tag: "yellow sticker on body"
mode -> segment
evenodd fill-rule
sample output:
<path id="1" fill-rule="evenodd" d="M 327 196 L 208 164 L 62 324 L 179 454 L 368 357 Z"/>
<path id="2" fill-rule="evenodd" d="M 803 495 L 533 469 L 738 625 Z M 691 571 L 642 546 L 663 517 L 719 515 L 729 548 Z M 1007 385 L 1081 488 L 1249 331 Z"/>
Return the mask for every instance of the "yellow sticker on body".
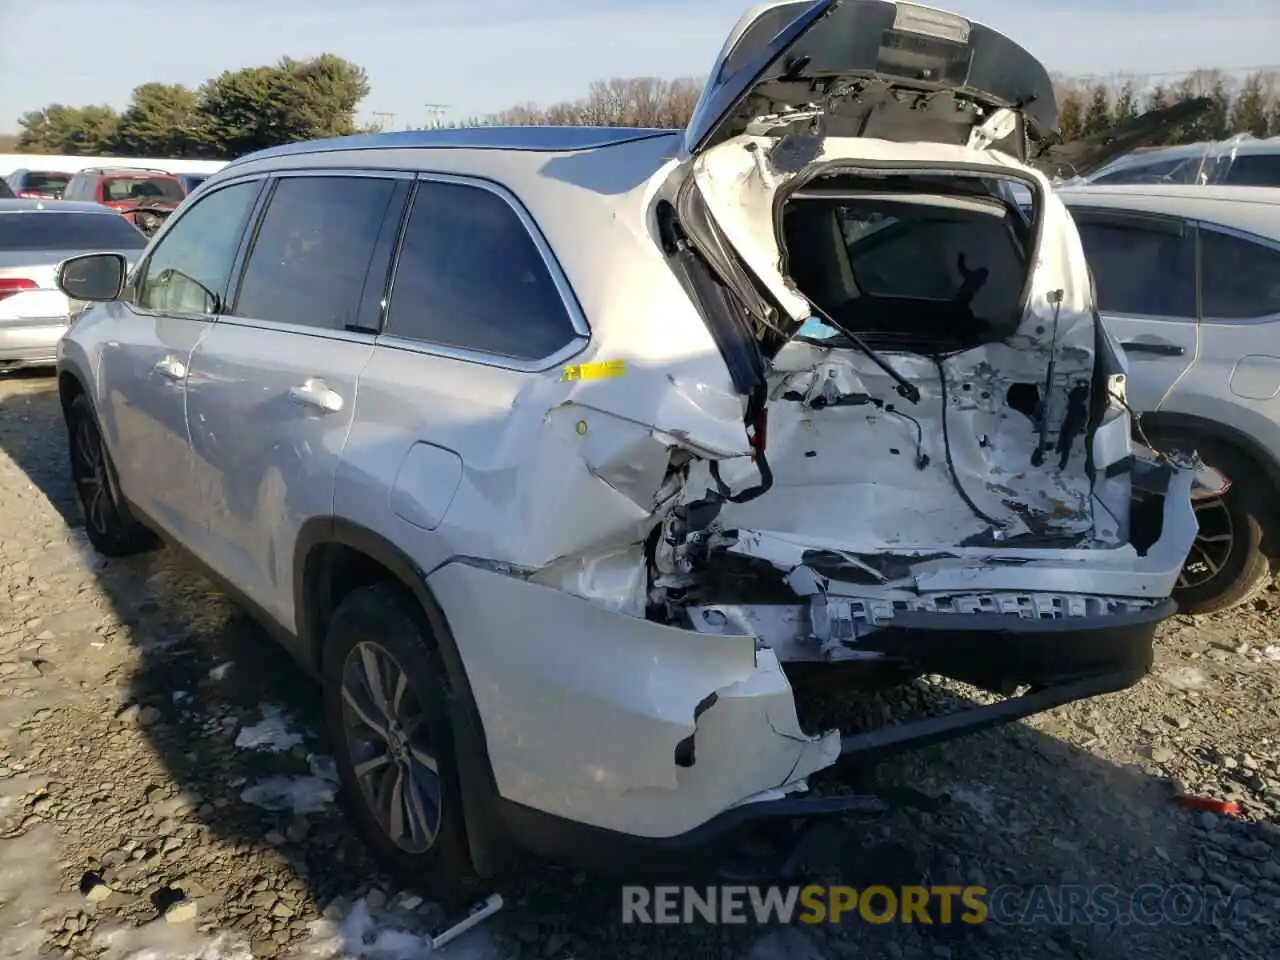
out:
<path id="1" fill-rule="evenodd" d="M 567 366 L 560 379 L 562 382 L 573 381 L 585 381 L 611 378 L 625 375 L 625 360 L 612 360 L 610 361 L 596 362 Z"/>

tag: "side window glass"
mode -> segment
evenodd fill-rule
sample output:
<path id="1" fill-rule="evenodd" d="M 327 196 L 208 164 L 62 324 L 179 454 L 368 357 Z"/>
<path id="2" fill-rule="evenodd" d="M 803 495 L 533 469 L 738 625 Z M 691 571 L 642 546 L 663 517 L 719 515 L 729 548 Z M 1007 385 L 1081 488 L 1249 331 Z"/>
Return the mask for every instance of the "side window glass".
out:
<path id="1" fill-rule="evenodd" d="M 1099 310 L 1103 313 L 1194 319 L 1196 315 L 1194 264 L 1194 245 L 1189 233 L 1179 237 L 1175 232 L 1105 221 L 1095 221 L 1078 217 L 1077 221 L 1087 260 L 1095 278 Z"/>
<path id="2" fill-rule="evenodd" d="M 233 312 L 236 316 L 331 330 L 360 325 L 359 309 L 368 269 L 397 184 L 393 179 L 349 176 L 321 176 L 282 178 L 270 201 L 249 256 Z"/>
<path id="3" fill-rule="evenodd" d="M 136 283 L 133 300 L 141 308 L 165 314 L 207 315 L 221 312 L 221 301 L 244 227 L 260 188 L 260 182 L 239 183 L 210 193 L 182 213 L 149 257 Z"/>
<path id="4" fill-rule="evenodd" d="M 1226 169 L 1221 181 L 1230 185 L 1273 187 L 1280 186 L 1280 153 L 1274 154 L 1251 154 L 1239 155 L 1225 165 Z"/>
<path id="5" fill-rule="evenodd" d="M 1206 318 L 1227 319 L 1242 319 L 1280 314 L 1280 251 L 1267 246 L 1207 229 L 1201 229 L 1201 270 L 1203 314 Z"/>
<path id="6" fill-rule="evenodd" d="M 566 345 L 576 334 L 566 307 L 542 256 L 520 217 L 506 200 L 486 189 L 456 183 L 420 182 L 403 241 L 390 300 L 386 330 L 391 335 L 500 356 L 530 360 L 544 359 Z"/>

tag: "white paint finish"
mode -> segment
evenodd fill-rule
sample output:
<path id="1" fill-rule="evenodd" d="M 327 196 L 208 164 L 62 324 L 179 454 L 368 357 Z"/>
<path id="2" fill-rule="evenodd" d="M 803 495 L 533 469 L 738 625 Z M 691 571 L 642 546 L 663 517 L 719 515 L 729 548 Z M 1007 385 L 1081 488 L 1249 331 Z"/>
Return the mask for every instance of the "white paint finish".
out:
<path id="1" fill-rule="evenodd" d="M 1231 373 L 1230 382 L 1231 392 L 1242 399 L 1264 401 L 1272 400 L 1280 395 L 1280 357 L 1256 354 L 1251 354 L 1239 359 Z"/>
<path id="2" fill-rule="evenodd" d="M 1102 318 L 1109 332 L 1116 338 L 1124 354 L 1130 376 L 1127 382 L 1127 400 L 1137 411 L 1161 411 L 1170 393 L 1195 363 L 1200 350 L 1201 327 L 1194 318 L 1161 318 L 1114 314 L 1107 314 Z M 1141 349 L 1145 343 L 1158 347 L 1155 351 Z M 1159 350 L 1182 350 L 1177 355 Z"/>
<path id="3" fill-rule="evenodd" d="M 931 559 L 927 546 L 880 552 L 907 560 L 908 572 L 881 587 L 867 587 L 830 580 L 808 580 L 813 585 L 805 591 L 793 576 L 792 587 L 805 593 L 826 589 L 842 596 L 880 597 L 892 595 L 894 590 L 907 590 L 913 595 L 962 591 L 1062 592 L 1153 600 L 1169 596 L 1198 529 L 1189 496 L 1195 472 L 1184 470 L 1176 472 L 1165 500 L 1162 534 L 1142 558 L 1129 543 L 1108 549 L 1092 548 L 1060 549 L 964 547 L 949 548 L 946 557 Z M 802 568 L 806 551 L 850 552 L 842 541 L 809 532 L 801 534 L 744 528 L 730 549 L 736 553 L 765 560 L 782 570 Z"/>
<path id="4" fill-rule="evenodd" d="M 437 571 L 429 580 L 451 624 L 482 719 L 498 789 L 504 797 L 572 820 L 642 836 L 661 837 L 685 833 L 731 806 L 769 790 L 795 784 L 834 761 L 839 751 L 838 733 L 810 739 L 799 729 L 792 692 L 771 650 L 756 652 L 753 637 L 702 635 L 619 614 L 561 592 L 456 562 Z M 688 769 L 674 765 L 675 747 L 693 733 L 697 761 Z M 694 709 L 713 692 L 719 699 L 694 722 Z"/>
<path id="5" fill-rule="evenodd" d="M 397 472 L 389 494 L 391 510 L 397 517 L 425 530 L 434 530 L 444 518 L 458 488 L 462 474 L 462 460 L 455 452 L 433 444 L 418 442 L 409 448 Z"/>
<path id="6" fill-rule="evenodd" d="M 313 335 L 303 330 L 271 329 L 224 319 L 217 323 L 191 357 L 187 400 L 194 478 L 200 493 L 200 517 L 208 532 L 200 558 L 232 582 L 289 630 L 294 626 L 293 564 L 296 539 L 303 524 L 312 517 L 332 515 L 334 477 L 349 431 L 359 375 L 374 349 L 371 338 Z M 289 392 L 310 380 L 319 380 L 345 401 L 340 410 L 330 411 L 296 401 Z"/>

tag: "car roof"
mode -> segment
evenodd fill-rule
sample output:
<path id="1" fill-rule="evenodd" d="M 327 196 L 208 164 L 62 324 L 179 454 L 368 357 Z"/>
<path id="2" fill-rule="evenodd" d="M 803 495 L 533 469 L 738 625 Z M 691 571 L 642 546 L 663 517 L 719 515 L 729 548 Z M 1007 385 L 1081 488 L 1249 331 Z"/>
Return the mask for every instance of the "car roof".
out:
<path id="1" fill-rule="evenodd" d="M 1280 241 L 1280 188 L 1160 184 L 1138 185 L 1097 185 L 1059 188 L 1058 194 L 1069 207 L 1084 207 L 1143 212 L 1197 219 Z"/>
<path id="2" fill-rule="evenodd" d="M 570 126 L 504 126 L 451 128 L 361 135 L 299 142 L 266 149 L 237 159 L 227 166 L 235 166 L 246 162 L 293 155 L 352 150 L 463 149 L 522 151 L 559 153 L 591 150 L 653 138 L 673 136 L 680 131 L 648 128 Z"/>
<path id="3" fill-rule="evenodd" d="M 54 201 L 34 199 L 0 199 L 0 213 L 42 212 L 59 213 L 74 213 L 119 216 L 117 211 L 97 203 L 86 201 L 72 201 L 58 200 Z"/>

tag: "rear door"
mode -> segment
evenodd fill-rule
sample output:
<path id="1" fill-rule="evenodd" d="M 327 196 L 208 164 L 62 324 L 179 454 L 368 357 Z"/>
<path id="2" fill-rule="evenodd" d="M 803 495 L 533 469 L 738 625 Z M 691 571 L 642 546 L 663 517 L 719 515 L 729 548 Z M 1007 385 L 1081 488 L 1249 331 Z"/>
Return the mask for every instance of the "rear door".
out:
<path id="1" fill-rule="evenodd" d="M 1280 245 L 1261 237 L 1202 223 L 1199 232 L 1201 306 L 1200 351 L 1194 369 L 1181 381 L 1166 403 L 1170 410 L 1207 419 L 1241 431 L 1275 452 L 1280 448 Z"/>
<path id="2" fill-rule="evenodd" d="M 372 353 L 398 224 L 412 182 L 408 175 L 327 172 L 283 175 L 276 179 L 241 267 L 238 288 L 230 306 L 192 355 L 187 412 L 203 518 L 210 534 L 206 562 L 288 629 L 293 629 L 292 554 L 299 530 L 308 518 L 332 514 L 334 475 L 348 437 L 360 374 Z"/>
<path id="3" fill-rule="evenodd" d="M 1177 218 L 1073 206 L 1070 211 L 1078 227 L 1095 283 L 1099 311 L 1107 328 L 1119 342 L 1129 361 L 1127 392 L 1129 402 L 1138 413 L 1158 410 L 1171 390 L 1195 363 L 1199 347 L 1196 277 L 1195 227 Z"/>

